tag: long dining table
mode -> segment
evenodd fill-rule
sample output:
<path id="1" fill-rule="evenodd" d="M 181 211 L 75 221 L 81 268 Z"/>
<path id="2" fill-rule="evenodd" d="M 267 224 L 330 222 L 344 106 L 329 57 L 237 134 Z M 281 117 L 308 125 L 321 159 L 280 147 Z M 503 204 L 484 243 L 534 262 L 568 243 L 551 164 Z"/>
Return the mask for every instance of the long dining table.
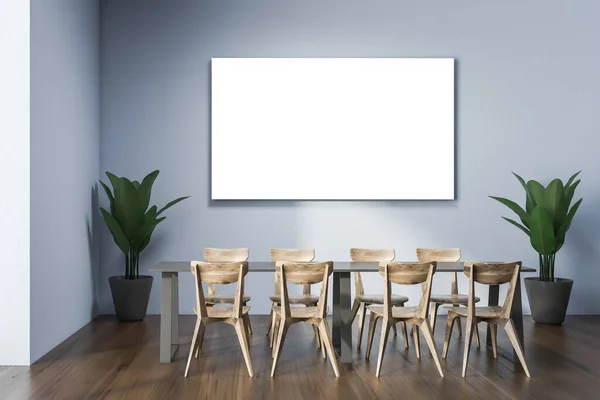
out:
<path id="1" fill-rule="evenodd" d="M 332 341 L 341 362 L 345 364 L 351 364 L 353 360 L 352 328 L 351 321 L 351 273 L 356 272 L 376 273 L 379 269 L 379 264 L 375 262 L 350 262 L 346 261 L 338 262 L 334 261 L 333 280 Z M 191 266 L 190 261 L 168 261 L 159 263 L 148 271 L 161 273 L 161 314 L 160 337 L 160 363 L 170 363 L 179 345 L 179 286 L 178 281 L 180 272 L 191 272 Z M 521 285 L 519 276 L 519 283 L 516 287 L 511 315 L 520 341 L 524 342 Z M 248 266 L 248 272 L 275 272 L 275 262 L 249 261 Z M 438 262 L 436 273 L 460 272 L 464 271 L 464 262 Z M 499 297 L 499 285 L 489 285 L 488 305 L 493 306 L 498 305 Z M 522 267 L 520 273 L 536 272 L 534 268 Z M 491 333 L 488 326 L 486 344 L 491 347 Z M 414 263 L 414 260 L 406 263 Z"/>

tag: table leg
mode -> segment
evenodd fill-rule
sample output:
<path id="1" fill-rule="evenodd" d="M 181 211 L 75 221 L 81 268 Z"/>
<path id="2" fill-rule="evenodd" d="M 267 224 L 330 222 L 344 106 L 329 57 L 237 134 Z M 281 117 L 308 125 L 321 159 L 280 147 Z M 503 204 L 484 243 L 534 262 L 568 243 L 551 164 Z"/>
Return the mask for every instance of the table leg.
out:
<path id="1" fill-rule="evenodd" d="M 334 272 L 333 277 L 333 314 L 332 339 L 334 347 L 342 363 L 347 364 L 351 364 L 353 359 L 352 356 L 352 327 L 350 322 L 351 312 L 351 287 L 350 272 Z"/>
<path id="2" fill-rule="evenodd" d="M 340 354 L 341 340 L 341 323 L 340 300 L 340 284 L 339 277 L 338 273 L 334 272 L 333 275 L 333 288 L 332 292 L 333 298 L 332 323 L 332 343 L 334 348 L 338 354 Z"/>
<path id="3" fill-rule="evenodd" d="M 499 285 L 490 285 L 489 287 L 488 302 L 488 306 L 498 306 L 499 298 Z M 489 325 L 488 323 L 487 329 L 486 340 L 486 345 L 489 347 L 493 346 L 492 345 L 491 335 L 492 333 Z"/>
<path id="4" fill-rule="evenodd" d="M 160 337 L 160 363 L 170 363 L 174 354 L 179 346 L 179 317 L 178 272 L 162 272 L 161 316 Z"/>

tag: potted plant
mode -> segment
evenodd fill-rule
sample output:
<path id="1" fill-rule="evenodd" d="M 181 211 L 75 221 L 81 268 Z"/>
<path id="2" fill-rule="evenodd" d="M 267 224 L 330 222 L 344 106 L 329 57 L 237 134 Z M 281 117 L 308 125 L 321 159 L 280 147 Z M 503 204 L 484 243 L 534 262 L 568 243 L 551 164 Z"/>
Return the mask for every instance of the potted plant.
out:
<path id="1" fill-rule="evenodd" d="M 545 187 L 535 180 L 525 181 L 518 175 L 513 172 L 526 192 L 526 204 L 524 209 L 516 203 L 506 198 L 489 196 L 505 205 L 518 215 L 521 223 L 509 218 L 503 217 L 508 222 L 517 227 L 529 236 L 531 245 L 539 255 L 539 277 L 529 277 L 525 279 L 525 285 L 528 296 L 533 319 L 537 322 L 551 324 L 562 324 L 565 317 L 573 282 L 569 279 L 555 277 L 555 260 L 556 254 L 562 247 L 565 241 L 566 234 L 576 213 L 582 202 L 581 198 L 571 206 L 575 190 L 581 181 L 575 180 L 581 171 L 572 176 L 565 184 L 559 179 L 554 179 Z"/>
<path id="2" fill-rule="evenodd" d="M 106 172 L 112 187 L 112 192 L 104 182 L 100 181 L 110 202 L 110 212 L 101 207 L 100 210 L 116 244 L 125 256 L 125 274 L 108 278 L 110 285 L 117 317 L 122 321 L 134 321 L 141 320 L 145 317 L 152 285 L 153 277 L 139 274 L 140 253 L 146 248 L 157 225 L 167 218 L 161 215 L 164 211 L 188 197 L 180 197 L 170 202 L 159 210 L 156 205 L 149 206 L 153 183 L 159 174 L 157 170 L 147 175 L 141 182 L 135 181 Z"/>

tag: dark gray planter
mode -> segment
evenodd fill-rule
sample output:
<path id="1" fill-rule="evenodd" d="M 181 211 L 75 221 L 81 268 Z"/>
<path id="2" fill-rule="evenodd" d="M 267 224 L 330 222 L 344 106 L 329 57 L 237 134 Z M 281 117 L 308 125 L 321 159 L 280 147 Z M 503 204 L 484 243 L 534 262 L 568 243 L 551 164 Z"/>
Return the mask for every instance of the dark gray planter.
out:
<path id="1" fill-rule="evenodd" d="M 557 278 L 553 281 L 541 281 L 539 278 L 529 277 L 524 280 L 532 314 L 532 318 L 536 323 L 553 324 L 562 324 L 564 321 L 573 283 L 572 279 Z"/>
<path id="2" fill-rule="evenodd" d="M 125 276 L 114 276 L 109 278 L 110 285 L 117 318 L 121 321 L 140 321 L 145 318 L 153 280 L 153 276 L 140 275 L 138 279 L 125 279 Z"/>

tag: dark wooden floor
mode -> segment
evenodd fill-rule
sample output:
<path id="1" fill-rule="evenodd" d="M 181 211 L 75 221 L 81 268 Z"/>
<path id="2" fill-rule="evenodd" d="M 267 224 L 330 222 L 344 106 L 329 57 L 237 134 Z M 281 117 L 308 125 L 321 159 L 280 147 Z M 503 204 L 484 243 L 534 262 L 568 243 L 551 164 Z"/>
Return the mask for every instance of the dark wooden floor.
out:
<path id="1" fill-rule="evenodd" d="M 233 328 L 223 324 L 208 326 L 201 358 L 193 363 L 187 380 L 183 373 L 194 321 L 192 316 L 181 317 L 182 344 L 172 364 L 160 364 L 158 360 L 159 316 L 150 316 L 140 323 L 117 323 L 113 317 L 102 316 L 91 322 L 31 367 L 0 367 L 0 399 L 286 399 L 431 399 L 600 399 L 600 316 L 570 316 L 562 327 L 536 325 L 527 317 L 525 323 L 526 355 L 532 375 L 531 379 L 526 378 L 520 367 L 512 362 L 512 351 L 504 332 L 499 332 L 499 359 L 493 360 L 490 350 L 472 350 L 467 378 L 460 377 L 463 345 L 457 337 L 453 338 L 448 359 L 442 364 L 447 377 L 441 379 L 422 339 L 422 361 L 416 359 L 412 345 L 409 351 L 404 351 L 401 336 L 390 338 L 380 379 L 374 377 L 376 358 L 366 362 L 362 353 L 356 352 L 354 366 L 350 369 L 343 369 L 341 378 L 336 379 L 329 364 L 320 358 L 309 326 L 298 324 L 290 328 L 275 379 L 270 377 L 271 360 L 265 334 L 266 316 L 252 317 L 254 332 L 251 351 L 255 377 L 249 379 Z M 436 333 L 436 344 L 441 351 L 445 318 L 439 318 Z"/>

